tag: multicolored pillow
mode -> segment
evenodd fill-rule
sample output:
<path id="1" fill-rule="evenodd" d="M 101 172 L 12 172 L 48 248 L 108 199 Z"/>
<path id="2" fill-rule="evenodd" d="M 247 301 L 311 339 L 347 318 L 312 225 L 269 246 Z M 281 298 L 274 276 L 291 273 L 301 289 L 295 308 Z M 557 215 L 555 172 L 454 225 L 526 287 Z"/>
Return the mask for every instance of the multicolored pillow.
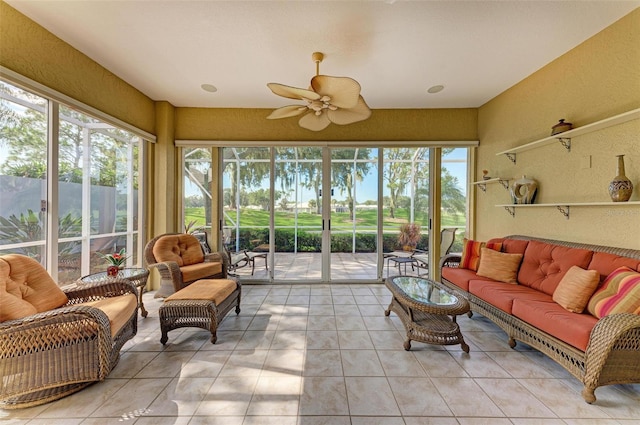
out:
<path id="1" fill-rule="evenodd" d="M 481 249 L 485 247 L 497 251 L 501 251 L 502 247 L 502 243 L 499 242 L 495 243 L 487 243 L 464 238 L 463 243 L 463 247 L 462 258 L 459 267 L 476 271 L 478 270 L 481 253 Z"/>
<path id="2" fill-rule="evenodd" d="M 601 288 L 597 290 L 591 298 L 587 308 L 590 313 L 597 318 L 601 318 L 610 314 L 622 313 L 626 312 L 629 313 L 640 314 L 640 273 L 624 266 L 616 269 L 607 277 Z"/>

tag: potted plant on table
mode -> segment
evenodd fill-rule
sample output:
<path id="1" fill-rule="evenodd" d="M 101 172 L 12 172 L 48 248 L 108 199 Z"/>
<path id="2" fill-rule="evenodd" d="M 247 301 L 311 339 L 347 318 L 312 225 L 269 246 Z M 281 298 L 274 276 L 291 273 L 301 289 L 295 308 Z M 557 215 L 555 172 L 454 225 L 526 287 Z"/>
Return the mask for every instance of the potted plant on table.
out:
<path id="1" fill-rule="evenodd" d="M 400 226 L 400 233 L 398 236 L 398 241 L 405 251 L 414 251 L 420 239 L 421 235 L 421 226 L 417 223 L 414 222 L 410 223 L 405 223 Z"/>
<path id="2" fill-rule="evenodd" d="M 119 252 L 108 254 L 97 253 L 99 256 L 107 261 L 108 265 L 107 270 L 107 276 L 117 276 L 120 269 L 122 269 L 126 260 L 128 257 L 126 254 L 126 249 L 122 248 Z"/>

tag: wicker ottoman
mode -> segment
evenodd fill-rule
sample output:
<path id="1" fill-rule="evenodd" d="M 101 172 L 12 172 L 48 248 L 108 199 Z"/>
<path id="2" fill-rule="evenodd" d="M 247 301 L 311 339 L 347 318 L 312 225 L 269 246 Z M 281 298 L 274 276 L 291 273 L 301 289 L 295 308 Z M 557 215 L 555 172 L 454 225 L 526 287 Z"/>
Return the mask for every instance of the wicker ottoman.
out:
<path id="1" fill-rule="evenodd" d="M 231 279 L 203 279 L 195 282 L 166 298 L 159 309 L 160 326 L 162 334 L 160 342 L 166 344 L 169 331 L 183 327 L 198 327 L 211 331 L 211 342 L 215 343 L 217 339 L 217 329 L 219 324 L 230 310 L 235 306 L 236 315 L 240 313 L 240 304 L 241 286 L 239 282 Z"/>

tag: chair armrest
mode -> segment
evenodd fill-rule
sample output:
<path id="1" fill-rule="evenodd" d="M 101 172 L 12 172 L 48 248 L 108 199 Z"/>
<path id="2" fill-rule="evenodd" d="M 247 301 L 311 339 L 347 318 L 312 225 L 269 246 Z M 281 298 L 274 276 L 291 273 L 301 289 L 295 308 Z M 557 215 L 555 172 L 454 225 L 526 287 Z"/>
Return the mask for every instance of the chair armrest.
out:
<path id="1" fill-rule="evenodd" d="M 147 265 L 150 269 L 153 268 L 157 269 L 160 274 L 162 279 L 171 281 L 175 287 L 183 287 L 182 274 L 178 265 L 176 261 L 166 261 Z"/>
<path id="2" fill-rule="evenodd" d="M 205 254 L 204 258 L 204 262 L 218 262 L 222 263 L 223 261 L 223 257 L 224 257 L 221 253 L 217 252 L 213 252 L 211 253 Z"/>
<path id="3" fill-rule="evenodd" d="M 69 289 L 62 288 L 69 300 L 66 306 L 122 295 L 131 293 L 137 296 L 137 289 L 129 280 L 121 278 L 113 278 L 100 283 L 95 283 L 87 284 L 79 282 L 74 286 Z"/>
<path id="4" fill-rule="evenodd" d="M 451 253 L 441 257 L 440 262 L 440 268 L 447 266 L 448 267 L 457 267 L 461 261 L 461 254 L 457 253 Z"/>

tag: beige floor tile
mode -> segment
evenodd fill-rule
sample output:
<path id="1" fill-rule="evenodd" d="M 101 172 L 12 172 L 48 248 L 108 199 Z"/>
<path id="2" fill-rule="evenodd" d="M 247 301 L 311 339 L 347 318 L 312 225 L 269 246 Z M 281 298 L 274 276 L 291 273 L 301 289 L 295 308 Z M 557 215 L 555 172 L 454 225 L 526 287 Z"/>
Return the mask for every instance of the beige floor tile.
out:
<path id="1" fill-rule="evenodd" d="M 261 376 L 258 380 L 255 390 L 247 411 L 247 415 L 296 416 L 298 411 L 302 377 L 265 376 Z"/>
<path id="2" fill-rule="evenodd" d="M 151 379 L 137 379 L 129 381 L 116 392 L 110 395 L 102 405 L 101 405 L 88 416 L 96 418 L 109 417 L 120 417 L 139 410 L 147 409 L 156 398 L 172 380 L 168 378 L 155 378 Z"/>
<path id="3" fill-rule="evenodd" d="M 338 332 L 333 330 L 331 331 L 308 331 L 306 336 L 307 340 L 306 346 L 307 350 L 316 350 L 339 349 L 338 336 Z"/>
<path id="4" fill-rule="evenodd" d="M 238 377 L 251 376 L 259 376 L 261 373 L 268 351 L 269 350 L 237 350 L 232 353 L 220 372 L 219 376 L 225 377 L 234 376 Z"/>
<path id="5" fill-rule="evenodd" d="M 518 381 L 532 393 L 560 418 L 590 418 L 595 419 L 602 418 L 610 418 L 597 404 L 587 404 L 582 398 L 579 392 L 571 390 L 569 386 L 563 384 L 560 380 L 552 379 L 521 379 Z"/>
<path id="6" fill-rule="evenodd" d="M 136 420 L 135 425 L 185 425 L 191 424 L 192 425 L 199 423 L 194 419 L 188 416 L 182 417 L 161 417 L 145 416 L 141 416 Z M 225 425 L 241 425 L 241 421 L 240 423 L 229 422 L 229 423 Z M 213 425 L 218 424 L 218 422 L 209 422 Z"/>
<path id="7" fill-rule="evenodd" d="M 235 331 L 221 330 L 219 327 L 217 334 L 218 338 L 215 344 L 205 344 L 201 347 L 200 351 L 230 351 L 234 350 L 244 334 L 244 331 Z"/>
<path id="8" fill-rule="evenodd" d="M 339 344 L 341 349 L 373 349 L 374 347 L 367 331 L 338 330 L 338 338 Z"/>
<path id="9" fill-rule="evenodd" d="M 50 418 L 60 418 L 75 417 L 84 418 L 89 416 L 99 407 L 117 394 L 129 381 L 125 379 L 107 379 L 107 380 L 97 383 L 69 396 L 45 405 L 25 409 L 13 410 L 0 410 L 0 422 L 13 418 L 27 417 Z M 168 380 L 163 382 L 168 384 Z"/>
<path id="10" fill-rule="evenodd" d="M 462 351 L 450 353 L 456 362 L 462 366 L 469 376 L 474 377 L 503 378 L 507 378 L 511 377 L 507 371 L 506 371 L 488 355 L 482 352 L 474 352 L 466 353 Z"/>
<path id="11" fill-rule="evenodd" d="M 196 378 L 216 378 L 231 354 L 231 351 L 200 351 L 195 353 L 193 357 L 185 364 L 183 365 L 180 373 L 180 377 L 185 378 L 191 377 Z"/>
<path id="12" fill-rule="evenodd" d="M 417 360 L 412 352 L 403 350 L 377 350 L 378 356 L 387 377 L 396 376 L 427 377 L 426 373 Z"/>
<path id="13" fill-rule="evenodd" d="M 297 419 L 295 416 L 246 416 L 243 425 L 296 425 Z"/>
<path id="14" fill-rule="evenodd" d="M 439 417 L 409 417 L 405 416 L 404 419 L 406 425 L 459 425 L 459 421 L 455 418 Z"/>
<path id="15" fill-rule="evenodd" d="M 373 344 L 376 349 L 381 350 L 398 350 L 403 349 L 405 337 L 396 330 L 385 330 L 381 331 L 370 331 L 369 334 Z"/>
<path id="16" fill-rule="evenodd" d="M 326 330 L 331 330 L 335 331 L 337 329 L 335 316 L 333 314 L 329 315 L 323 315 L 315 317 L 311 317 L 310 315 L 307 326 L 307 331 Z"/>
<path id="17" fill-rule="evenodd" d="M 305 331 L 307 327 L 308 319 L 307 311 L 304 315 L 284 315 L 279 322 L 277 330 L 298 330 Z"/>
<path id="18" fill-rule="evenodd" d="M 541 366 L 535 362 L 534 362 L 524 354 L 516 351 L 504 352 L 491 352 L 485 353 L 490 357 L 503 369 L 509 373 L 512 377 L 519 378 L 552 378 L 553 376 Z"/>
<path id="19" fill-rule="evenodd" d="M 405 423 L 402 417 L 382 417 L 364 416 L 360 417 L 354 416 L 352 418 L 351 425 L 404 425 Z"/>
<path id="20" fill-rule="evenodd" d="M 342 363 L 344 376 L 384 376 L 384 371 L 375 350 L 341 350 Z"/>
<path id="21" fill-rule="evenodd" d="M 210 378 L 181 378 L 173 379 L 166 388 L 162 391 L 148 408 L 149 413 L 155 416 L 190 416 L 194 414 L 200 402 L 206 395 L 213 382 Z"/>
<path id="22" fill-rule="evenodd" d="M 471 378 L 431 378 L 433 383 L 436 387 L 448 406 L 456 417 L 489 417 L 493 418 L 504 417 L 503 413 Z"/>
<path id="23" fill-rule="evenodd" d="M 244 376 L 240 377 L 220 377 L 215 380 L 207 393 L 195 412 L 195 416 L 207 416 L 211 417 L 220 416 L 235 416 L 237 415 L 244 416 L 251 400 L 256 385 L 258 380 L 258 376 Z"/>
<path id="24" fill-rule="evenodd" d="M 245 417 L 243 416 L 194 416 L 188 424 L 191 425 L 243 425 Z M 147 425 L 155 425 L 155 423 L 150 423 Z M 140 422 L 138 421 L 136 424 Z"/>
<path id="25" fill-rule="evenodd" d="M 370 331 L 387 330 L 397 330 L 391 319 L 383 315 L 381 316 L 367 316 L 362 318 L 365 324 L 366 329 Z"/>
<path id="26" fill-rule="evenodd" d="M 272 315 L 268 314 L 258 314 L 257 316 L 256 314 L 246 330 L 255 331 L 266 331 L 268 330 L 275 331 L 277 328 L 279 320 L 279 316 Z"/>
<path id="27" fill-rule="evenodd" d="M 347 396 L 344 378 L 340 377 L 305 377 L 303 380 L 303 386 L 300 400 L 299 415 L 349 415 L 349 409 L 347 401 Z"/>
<path id="28" fill-rule="evenodd" d="M 261 376 L 301 376 L 304 367 L 305 351 L 303 350 L 276 350 L 272 349 L 268 352 L 262 371 Z"/>
<path id="29" fill-rule="evenodd" d="M 138 378 L 172 378 L 176 376 L 180 373 L 183 364 L 188 363 L 195 353 L 194 351 L 176 351 L 174 352 L 164 352 L 160 353 L 139 372 L 135 377 Z"/>
<path id="30" fill-rule="evenodd" d="M 366 330 L 366 327 L 363 318 L 359 316 L 336 316 L 336 324 L 337 330 Z"/>
<path id="31" fill-rule="evenodd" d="M 340 350 L 308 350 L 306 353 L 303 371 L 303 376 L 339 377 L 343 377 L 343 374 Z"/>
<path id="32" fill-rule="evenodd" d="M 393 395 L 393 393 L 386 378 L 380 377 L 346 377 L 345 382 L 347 390 L 349 409 L 350 414 L 354 416 L 400 416 L 400 411 Z"/>
<path id="33" fill-rule="evenodd" d="M 349 416 L 299 416 L 298 419 L 297 425 L 351 425 L 351 420 Z"/>
<path id="34" fill-rule="evenodd" d="M 298 350 L 306 348 L 306 337 L 307 333 L 306 330 L 277 330 L 272 341 L 270 349 L 274 350 L 293 349 Z"/>
<path id="35" fill-rule="evenodd" d="M 159 354 L 156 352 L 144 352 L 128 351 L 130 352 L 121 353 L 120 359 L 117 365 L 108 376 L 107 379 L 126 378 L 132 378 L 138 373 L 154 358 Z"/>
<path id="36" fill-rule="evenodd" d="M 483 378 L 474 380 L 501 410 L 507 417 L 542 418 L 554 418 L 557 416 L 541 402 L 529 391 L 515 380 L 511 379 L 493 379 Z"/>
<path id="37" fill-rule="evenodd" d="M 468 377 L 468 374 L 460 364 L 456 362 L 449 352 L 445 350 L 439 351 L 422 351 L 414 350 L 412 346 L 412 351 L 418 361 L 430 377 L 442 377 L 449 378 Z"/>
<path id="38" fill-rule="evenodd" d="M 402 415 L 409 416 L 440 416 L 444 417 L 453 415 L 443 398 L 439 395 L 438 391 L 429 378 L 407 377 L 390 377 L 388 380 Z"/>

